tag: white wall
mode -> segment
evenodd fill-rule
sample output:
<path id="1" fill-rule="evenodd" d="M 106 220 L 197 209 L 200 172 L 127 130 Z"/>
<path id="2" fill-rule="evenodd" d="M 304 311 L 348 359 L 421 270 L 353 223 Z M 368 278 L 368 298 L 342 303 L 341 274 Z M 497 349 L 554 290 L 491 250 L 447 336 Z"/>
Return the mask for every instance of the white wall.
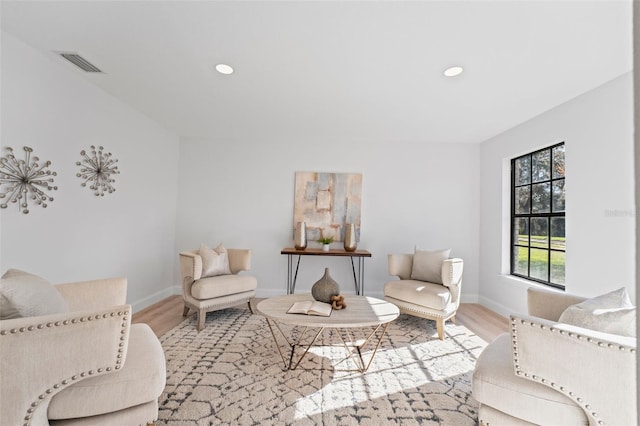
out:
<path id="1" fill-rule="evenodd" d="M 55 283 L 115 276 L 128 276 L 128 302 L 140 308 L 169 295 L 173 289 L 173 280 L 177 175 L 178 138 L 144 116 L 84 80 L 79 71 L 42 55 L 3 31 L 2 36 L 2 108 L 1 147 L 11 146 L 22 159 L 22 146 L 30 146 L 43 161 L 51 160 L 51 169 L 58 173 L 55 182 L 59 189 L 51 192 L 55 200 L 46 208 L 32 207 L 27 215 L 20 213 L 14 204 L 0 212 L 1 226 L 0 269 L 17 268 L 33 272 Z M 116 192 L 98 198 L 89 189 L 80 187 L 81 180 L 75 176 L 81 149 L 88 149 L 90 145 L 103 146 L 119 160 L 120 175 L 116 175 Z"/>
<path id="2" fill-rule="evenodd" d="M 381 141 L 330 140 L 313 137 L 323 129 L 315 129 L 293 141 L 267 134 L 257 140 L 182 140 L 180 156 L 180 182 L 176 250 L 196 249 L 203 242 L 212 245 L 222 242 L 228 247 L 253 249 L 253 274 L 257 276 L 259 297 L 286 293 L 287 258 L 279 253 L 283 247 L 292 247 L 294 188 L 295 171 L 346 172 L 363 173 L 362 221 L 360 248 L 371 251 L 373 258 L 365 260 L 365 295 L 381 297 L 383 284 L 392 279 L 387 273 L 387 254 L 395 252 L 413 252 L 414 244 L 426 249 L 452 247 L 452 256 L 462 257 L 465 261 L 463 300 L 477 301 L 478 285 L 478 203 L 479 146 L 460 144 L 428 144 Z M 302 259 L 296 291 L 309 291 L 311 285 L 321 277 L 325 266 L 329 266 L 332 276 L 340 283 L 342 292 L 353 292 L 353 279 L 348 260 L 344 258 L 308 257 Z"/>
<path id="3" fill-rule="evenodd" d="M 380 297 L 383 283 L 389 280 L 386 255 L 392 252 L 411 252 L 415 244 L 425 248 L 453 247 L 452 255 L 465 258 L 464 301 L 479 301 L 503 314 L 525 310 L 525 283 L 506 276 L 508 257 L 502 255 L 503 240 L 508 240 L 508 209 L 501 195 L 509 179 L 502 175 L 511 157 L 564 140 L 567 145 L 567 291 L 592 296 L 626 285 L 634 298 L 634 219 L 631 73 L 619 78 L 481 144 L 449 144 L 329 138 L 313 135 L 340 134 L 340 129 L 313 129 L 295 139 L 269 133 L 251 140 L 182 140 L 87 82 L 75 70 L 38 53 L 11 36 L 2 33 L 1 144 L 18 149 L 27 144 L 57 172 L 55 199 L 46 210 L 34 206 L 28 216 L 13 209 L 0 211 L 0 270 L 14 267 L 29 270 L 56 282 L 122 275 L 129 277 L 129 301 L 138 309 L 180 290 L 176 251 L 198 247 L 201 242 L 253 249 L 253 272 L 258 278 L 261 297 L 285 293 L 287 261 L 279 250 L 291 245 L 294 171 L 363 172 L 362 240 L 358 247 L 371 251 L 374 257 L 365 261 L 366 294 Z M 80 151 L 92 145 L 103 145 L 120 160 L 115 193 L 98 199 L 75 177 Z M 350 266 L 346 259 L 304 257 L 297 290 L 308 290 L 328 265 L 345 292 L 353 290 Z"/>
<path id="4" fill-rule="evenodd" d="M 526 312 L 526 289 L 532 283 L 508 277 L 508 255 L 503 250 L 508 249 L 509 234 L 508 175 L 509 160 L 519 155 L 562 141 L 566 142 L 566 215 L 567 221 L 566 292 L 587 296 L 595 296 L 625 286 L 635 301 L 635 221 L 633 145 L 633 94 L 632 73 L 627 73 L 595 89 L 487 141 L 481 145 L 480 280 L 480 302 L 505 315 L 514 312 Z"/>

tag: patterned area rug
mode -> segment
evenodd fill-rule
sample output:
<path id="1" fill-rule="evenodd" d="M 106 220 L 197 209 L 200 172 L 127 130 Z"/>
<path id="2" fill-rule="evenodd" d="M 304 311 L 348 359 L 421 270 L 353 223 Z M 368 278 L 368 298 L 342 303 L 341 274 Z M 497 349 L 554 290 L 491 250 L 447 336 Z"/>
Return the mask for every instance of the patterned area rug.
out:
<path id="1" fill-rule="evenodd" d="M 166 390 L 160 398 L 159 425 L 377 425 L 399 424 L 406 425 L 477 425 L 477 402 L 471 398 L 471 374 L 476 360 L 486 343 L 464 327 L 447 323 L 445 342 L 437 339 L 434 321 L 403 315 L 390 325 L 374 359 L 366 373 L 359 373 L 337 335 L 325 331 L 320 342 L 330 346 L 313 346 L 295 371 L 285 370 L 283 361 L 275 348 L 273 338 L 263 317 L 240 307 L 208 313 L 204 331 L 197 333 L 194 315 L 160 338 L 166 355 L 168 375 Z M 366 362 L 373 350 L 372 346 L 362 351 Z"/>

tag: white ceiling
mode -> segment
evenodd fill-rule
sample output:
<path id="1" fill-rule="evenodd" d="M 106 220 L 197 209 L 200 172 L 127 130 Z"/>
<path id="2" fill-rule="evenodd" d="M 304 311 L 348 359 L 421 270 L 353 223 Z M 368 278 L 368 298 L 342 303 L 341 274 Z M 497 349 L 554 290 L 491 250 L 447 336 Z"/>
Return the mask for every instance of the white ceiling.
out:
<path id="1" fill-rule="evenodd" d="M 480 142 L 632 69 L 632 0 L 482 1 L 318 1 L 314 2 L 244 1 L 43 1 L 2 1 L 1 28 L 32 46 L 64 66 L 182 136 L 223 140 L 302 138 L 395 142 Z M 54 51 L 75 51 L 106 72 L 102 75 L 86 74 L 55 55 Z M 449 65 L 464 65 L 465 71 L 460 77 L 446 78 L 441 73 Z M 227 77 L 214 71 L 214 66 L 220 62 L 232 65 L 237 72 Z"/>

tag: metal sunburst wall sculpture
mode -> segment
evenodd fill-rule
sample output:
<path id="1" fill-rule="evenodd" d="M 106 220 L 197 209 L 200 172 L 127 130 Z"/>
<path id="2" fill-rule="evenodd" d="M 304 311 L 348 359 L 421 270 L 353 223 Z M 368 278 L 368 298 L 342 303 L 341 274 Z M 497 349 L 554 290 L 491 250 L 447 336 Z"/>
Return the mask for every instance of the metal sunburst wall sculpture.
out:
<path id="1" fill-rule="evenodd" d="M 51 186 L 57 173 L 47 169 L 51 164 L 50 160 L 40 164 L 38 156 L 32 156 L 33 149 L 24 145 L 25 160 L 19 160 L 14 156 L 12 147 L 7 147 L 8 154 L 0 158 L 0 208 L 7 208 L 9 203 L 15 203 L 24 214 L 29 214 L 29 201 L 46 209 L 48 203 L 55 199 L 44 191 L 58 190 L 57 186 Z"/>
<path id="2" fill-rule="evenodd" d="M 89 182 L 89 188 L 94 191 L 94 195 L 99 196 L 103 196 L 107 193 L 112 193 L 116 190 L 112 184 L 116 181 L 111 177 L 120 173 L 116 164 L 119 161 L 116 159 L 112 159 L 112 153 L 103 153 L 104 148 L 99 146 L 96 152 L 96 147 L 92 145 L 90 155 L 84 149 L 80 153 L 83 158 L 81 162 L 76 162 L 76 166 L 81 166 L 80 172 L 75 175 L 85 180 L 80 186 L 86 187 Z"/>

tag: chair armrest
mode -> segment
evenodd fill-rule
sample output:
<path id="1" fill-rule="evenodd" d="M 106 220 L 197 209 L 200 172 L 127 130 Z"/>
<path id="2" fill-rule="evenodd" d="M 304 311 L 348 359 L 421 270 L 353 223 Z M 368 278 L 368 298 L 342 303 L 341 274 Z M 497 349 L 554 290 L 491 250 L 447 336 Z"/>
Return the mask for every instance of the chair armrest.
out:
<path id="1" fill-rule="evenodd" d="M 532 316 L 554 321 L 558 320 L 566 308 L 570 306 L 586 300 L 585 297 L 576 296 L 563 293 L 541 290 L 530 287 L 527 291 L 527 296 L 528 314 Z"/>
<path id="2" fill-rule="evenodd" d="M 47 412 L 50 399 L 62 389 L 85 378 L 109 373 L 120 369 L 124 364 L 127 352 L 132 308 L 126 304 L 102 310 L 80 311 L 36 317 L 29 317 L 0 321 L 0 424 L 13 425 L 28 423 L 35 425 L 48 425 Z"/>
<path id="3" fill-rule="evenodd" d="M 200 255 L 195 252 L 186 251 L 179 253 L 180 267 L 181 274 L 183 279 L 183 284 L 186 279 L 190 277 L 191 282 L 195 281 L 201 278 L 202 272 L 202 259 Z"/>
<path id="4" fill-rule="evenodd" d="M 463 267 L 464 263 L 462 259 L 456 258 L 453 258 L 444 260 L 441 270 L 441 274 L 443 283 L 446 287 L 450 287 L 453 285 L 459 286 L 461 284 L 463 272 Z"/>
<path id="5" fill-rule="evenodd" d="M 461 286 L 462 282 L 463 268 L 464 263 L 462 259 L 456 258 L 452 258 L 444 260 L 441 270 L 441 274 L 444 286 L 448 288 L 451 294 L 452 302 L 457 308 L 460 303 Z"/>
<path id="6" fill-rule="evenodd" d="M 250 249 L 226 249 L 229 257 L 230 270 L 232 274 L 236 274 L 241 271 L 247 271 L 251 269 L 251 258 L 252 254 Z"/>
<path id="7" fill-rule="evenodd" d="M 70 311 L 106 309 L 115 306 L 126 304 L 127 284 L 127 278 L 109 278 L 89 281 L 60 284 L 54 286 L 60 292 L 67 303 Z"/>
<path id="8" fill-rule="evenodd" d="M 583 409 L 591 424 L 624 425 L 636 424 L 636 338 L 612 335 L 533 317 L 511 315 L 514 370 L 516 375 L 545 385 L 567 396 Z"/>
<path id="9" fill-rule="evenodd" d="M 413 263 L 413 254 L 388 254 L 388 267 L 389 275 L 396 276 L 402 280 L 406 280 L 411 278 L 411 275 Z"/>

